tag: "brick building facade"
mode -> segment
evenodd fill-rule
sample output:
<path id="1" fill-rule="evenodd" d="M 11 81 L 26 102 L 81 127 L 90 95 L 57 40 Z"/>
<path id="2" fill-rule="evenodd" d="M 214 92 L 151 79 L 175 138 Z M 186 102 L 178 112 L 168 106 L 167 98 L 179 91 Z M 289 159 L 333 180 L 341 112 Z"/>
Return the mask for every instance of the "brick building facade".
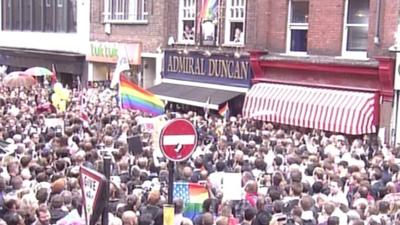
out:
<path id="1" fill-rule="evenodd" d="M 140 58 L 132 63 L 133 73 L 140 84 L 147 88 L 157 85 L 150 89 L 169 102 L 177 102 L 203 108 L 209 99 L 213 109 L 221 108 L 226 102 L 239 103 L 235 107 L 238 113 L 246 100 L 244 96 L 251 86 L 258 83 L 267 83 L 361 93 L 374 94 L 375 98 L 373 120 L 374 131 L 384 127 L 387 134 L 390 126 L 393 97 L 394 54 L 389 51 L 389 47 L 393 45 L 399 17 L 399 1 L 371 0 L 211 0 L 182 0 L 160 1 L 140 0 L 136 8 L 123 11 L 123 17 L 106 5 L 112 0 L 92 1 L 91 10 L 91 31 L 90 40 L 96 44 L 119 43 L 124 48 L 133 49 L 139 45 Z M 112 73 L 113 66 L 102 66 L 96 69 L 94 63 L 89 64 L 89 73 Z M 243 72 L 247 61 L 250 66 L 249 74 L 234 77 L 234 65 L 243 65 Z M 192 96 L 185 96 L 183 89 L 189 88 L 203 88 Z M 196 74 L 196 66 L 204 66 L 205 72 Z M 219 99 L 210 98 L 210 95 L 226 96 Z M 249 78 L 239 82 L 236 77 Z M 222 73 L 211 73 L 214 68 Z M 102 60 L 108 63 L 113 61 Z"/>
<path id="2" fill-rule="evenodd" d="M 365 0 L 310 0 L 306 1 L 290 0 L 282 0 L 280 1 L 268 1 L 266 13 L 266 46 L 251 52 L 251 62 L 254 75 L 253 84 L 260 83 L 282 85 L 290 85 L 287 87 L 300 87 L 338 91 L 348 91 L 362 94 L 371 93 L 375 95 L 373 122 L 375 132 L 383 127 L 386 141 L 389 139 L 393 102 L 393 94 L 394 54 L 388 50 L 395 43 L 394 36 L 397 29 L 399 14 L 399 1 Z M 318 128 L 322 125 L 310 123 L 307 128 Z M 298 45 L 301 40 L 305 43 Z M 259 118 L 269 117 L 264 115 Z M 308 102 L 312 105 L 317 103 Z"/>
<path id="3" fill-rule="evenodd" d="M 161 49 L 165 43 L 166 37 L 166 27 L 167 21 L 165 20 L 166 10 L 166 1 L 151 1 L 147 0 L 131 1 L 125 0 L 121 2 L 126 4 L 118 6 L 117 1 L 105 0 L 99 1 L 91 1 L 91 30 L 90 39 L 92 47 L 101 48 L 107 47 L 114 50 L 115 54 L 110 57 L 95 55 L 90 55 L 90 48 L 88 60 L 94 62 L 89 64 L 89 80 L 110 80 L 115 69 L 118 56 L 126 54 L 130 60 L 131 68 L 130 77 L 144 87 L 148 87 L 159 81 L 161 75 L 162 59 Z"/>

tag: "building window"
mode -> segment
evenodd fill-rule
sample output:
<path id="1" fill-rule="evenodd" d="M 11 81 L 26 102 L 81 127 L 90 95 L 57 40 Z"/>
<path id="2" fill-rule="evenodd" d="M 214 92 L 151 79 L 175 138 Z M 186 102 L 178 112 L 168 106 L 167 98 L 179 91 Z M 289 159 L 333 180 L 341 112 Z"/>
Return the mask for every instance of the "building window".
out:
<path id="1" fill-rule="evenodd" d="M 181 42 L 190 44 L 194 44 L 195 40 L 195 29 L 196 7 L 196 0 L 180 0 L 179 3 L 179 14 L 178 35 L 178 41 Z"/>
<path id="2" fill-rule="evenodd" d="M 63 7 L 64 4 L 64 0 L 57 0 L 57 7 Z"/>
<path id="3" fill-rule="evenodd" d="M 122 22 L 120 23 L 133 22 L 147 22 L 148 16 L 148 0 L 105 0 L 104 18 L 105 22 L 117 23 Z"/>
<path id="4" fill-rule="evenodd" d="M 301 53 L 303 54 L 307 52 L 307 44 L 308 26 L 309 0 L 290 0 L 289 3 L 288 18 L 287 43 L 287 53 Z"/>
<path id="5" fill-rule="evenodd" d="M 59 0 L 55 1 L 43 0 L 6 0 L 2 2 L 2 29 L 5 30 L 38 31 L 45 32 L 76 32 L 76 16 L 77 7 L 76 0 Z"/>
<path id="6" fill-rule="evenodd" d="M 368 44 L 368 29 L 369 7 L 369 0 L 347 0 L 346 2 L 345 15 L 343 45 L 343 55 L 359 57 L 366 57 L 366 53 Z"/>
<path id="7" fill-rule="evenodd" d="M 245 30 L 245 20 L 246 4 L 246 0 L 229 0 L 227 1 L 226 10 L 226 16 L 225 27 L 226 25 L 225 34 L 225 43 L 230 44 L 237 44 L 242 45 L 244 44 Z"/>

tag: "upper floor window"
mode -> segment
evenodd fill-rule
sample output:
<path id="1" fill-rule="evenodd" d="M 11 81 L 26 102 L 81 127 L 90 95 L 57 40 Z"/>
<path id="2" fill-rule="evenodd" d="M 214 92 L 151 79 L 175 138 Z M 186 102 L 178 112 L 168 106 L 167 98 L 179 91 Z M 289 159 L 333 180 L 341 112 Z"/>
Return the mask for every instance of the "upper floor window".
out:
<path id="1" fill-rule="evenodd" d="M 345 56 L 364 57 L 365 59 L 368 43 L 368 29 L 369 7 L 369 0 L 347 0 L 346 3 L 344 24 L 343 51 L 343 55 Z"/>
<path id="2" fill-rule="evenodd" d="M 121 23 L 130 22 L 147 22 L 148 16 L 148 0 L 105 0 L 104 19 L 105 22 L 123 22 Z"/>
<path id="3" fill-rule="evenodd" d="M 289 3 L 288 18 L 287 41 L 287 53 L 300 53 L 305 54 L 307 51 L 307 44 L 308 26 L 309 0 L 290 0 Z"/>
<path id="4" fill-rule="evenodd" d="M 242 45 L 244 44 L 245 30 L 245 20 L 246 4 L 246 0 L 227 0 L 226 6 L 225 35 L 225 43 L 230 44 L 237 44 Z"/>
<path id="5" fill-rule="evenodd" d="M 38 31 L 47 32 L 76 32 L 77 20 L 77 7 L 76 0 L 56 0 L 58 1 L 42 0 L 19 1 L 13 0 L 2 0 L 2 29 L 5 30 Z"/>
<path id="6" fill-rule="evenodd" d="M 195 40 L 195 29 L 196 7 L 196 0 L 180 0 L 179 3 L 179 14 L 178 35 L 178 41 L 181 42 L 190 44 L 194 44 Z"/>

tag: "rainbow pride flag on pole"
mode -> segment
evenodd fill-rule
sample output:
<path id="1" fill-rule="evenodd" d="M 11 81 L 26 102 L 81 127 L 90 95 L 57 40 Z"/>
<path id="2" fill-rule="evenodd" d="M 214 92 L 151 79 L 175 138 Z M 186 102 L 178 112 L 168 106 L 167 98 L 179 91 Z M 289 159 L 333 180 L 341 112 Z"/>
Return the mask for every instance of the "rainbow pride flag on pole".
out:
<path id="1" fill-rule="evenodd" d="M 160 99 L 150 92 L 140 87 L 127 79 L 123 75 L 120 78 L 120 84 L 119 91 L 121 107 L 124 109 L 128 109 L 137 110 L 147 113 L 153 116 L 157 116 L 163 114 L 165 105 Z"/>
<path id="2" fill-rule="evenodd" d="M 208 191 L 205 186 L 196 183 L 176 182 L 174 184 L 174 194 L 173 192 L 174 199 L 179 198 L 183 200 L 185 205 L 184 206 L 184 210 L 183 215 L 188 218 L 192 220 L 194 220 L 196 216 L 202 213 L 202 207 L 204 200 L 208 199 L 209 195 Z"/>
<path id="3" fill-rule="evenodd" d="M 227 115 L 229 111 L 229 109 L 228 102 L 221 108 L 220 108 L 218 112 L 219 112 L 220 116 L 221 116 L 225 118 Z"/>
<path id="4" fill-rule="evenodd" d="M 217 18 L 218 10 L 218 0 L 203 0 L 200 14 L 200 18 L 204 21 L 205 20 L 214 20 Z"/>

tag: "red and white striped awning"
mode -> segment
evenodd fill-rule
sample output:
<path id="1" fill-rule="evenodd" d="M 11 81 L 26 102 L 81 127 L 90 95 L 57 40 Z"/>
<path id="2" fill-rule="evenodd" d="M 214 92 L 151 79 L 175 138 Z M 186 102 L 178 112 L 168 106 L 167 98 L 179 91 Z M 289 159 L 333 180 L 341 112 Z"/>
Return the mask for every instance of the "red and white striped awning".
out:
<path id="1" fill-rule="evenodd" d="M 288 85 L 265 83 L 256 83 L 246 95 L 244 103 L 243 114 L 244 118 L 250 118 L 277 123 L 341 133 L 356 135 L 376 132 L 376 123 L 375 118 L 377 111 L 375 103 L 375 94 L 363 92 L 334 90 L 329 89 L 313 88 Z"/>

